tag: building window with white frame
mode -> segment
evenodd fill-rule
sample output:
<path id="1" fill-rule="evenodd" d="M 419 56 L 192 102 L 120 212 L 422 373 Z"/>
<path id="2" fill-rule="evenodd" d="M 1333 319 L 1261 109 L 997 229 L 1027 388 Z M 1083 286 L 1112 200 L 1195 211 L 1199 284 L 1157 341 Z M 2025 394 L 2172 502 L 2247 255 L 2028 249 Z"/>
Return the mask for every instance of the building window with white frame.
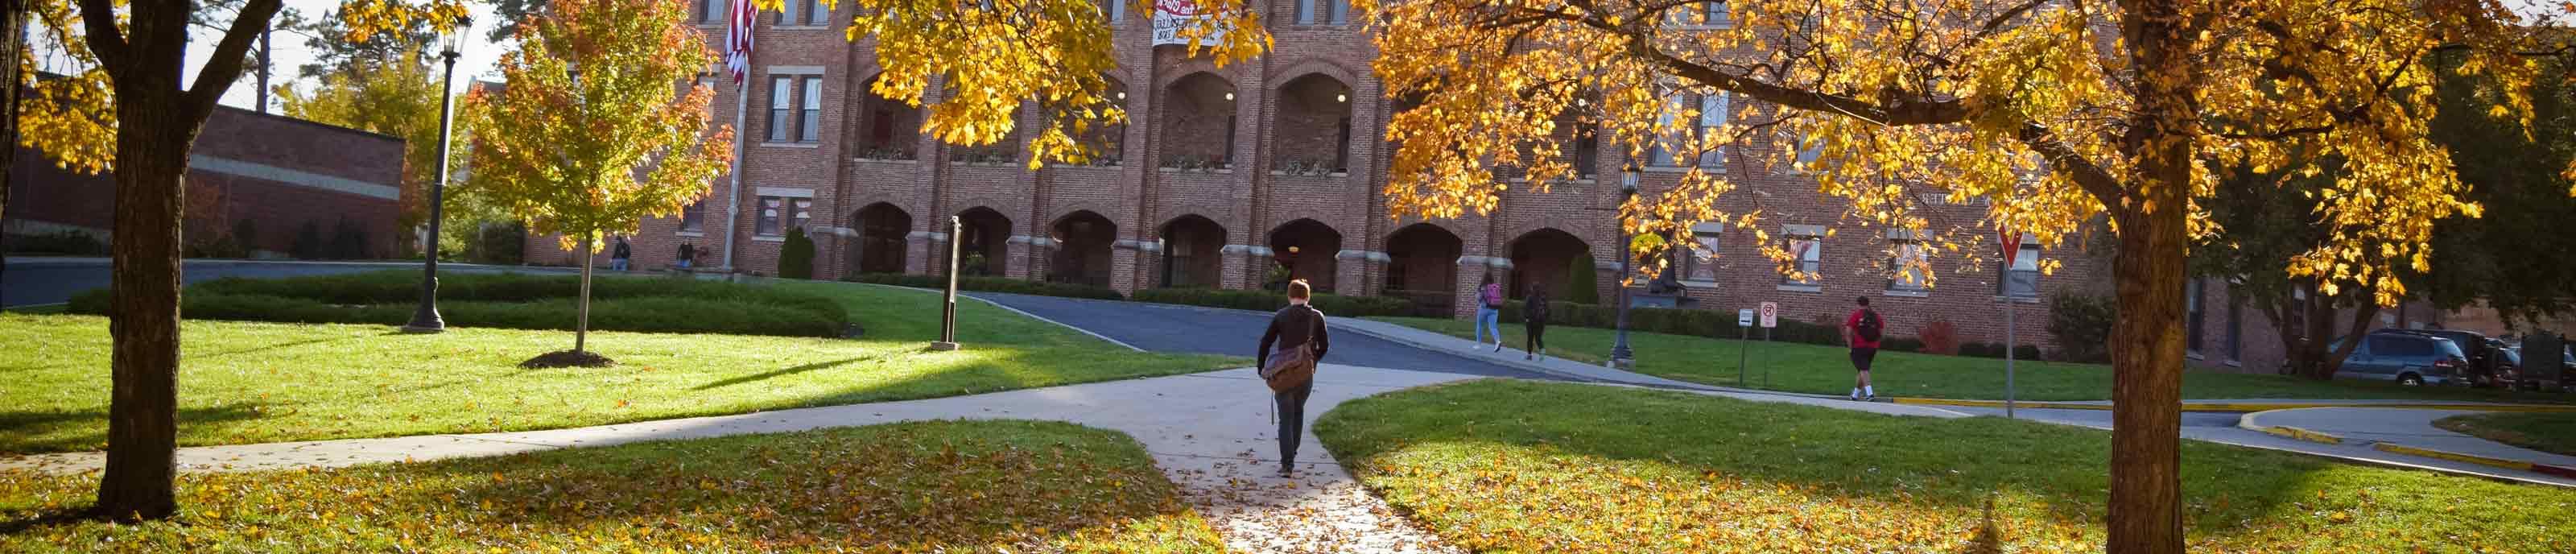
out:
<path id="1" fill-rule="evenodd" d="M 798 126 L 798 143 L 818 143 L 821 128 L 820 117 L 822 106 L 822 89 L 823 79 L 819 76 L 809 76 L 801 79 L 801 115 Z"/>
<path id="2" fill-rule="evenodd" d="M 817 26 L 823 26 L 830 24 L 831 9 L 823 4 L 822 0 L 801 0 L 806 4 L 804 25 Z"/>
<path id="3" fill-rule="evenodd" d="M 1795 275 L 1783 275 L 1782 285 L 1811 287 L 1821 285 L 1821 252 L 1823 233 L 1821 226 L 1803 225 L 1791 225 L 1784 228 L 1783 247 L 1789 255 Z"/>
<path id="4" fill-rule="evenodd" d="M 699 0 L 697 4 L 699 8 L 700 22 L 707 24 L 723 23 L 729 14 L 731 7 L 730 0 Z"/>
<path id="5" fill-rule="evenodd" d="M 1923 293 L 1928 291 L 1929 252 L 1921 240 L 1909 231 L 1896 230 L 1889 233 L 1891 242 L 1890 277 L 1886 290 L 1893 293 Z"/>
<path id="6" fill-rule="evenodd" d="M 2035 299 L 2038 295 L 2040 249 L 2031 235 L 2025 233 L 2022 238 L 2022 244 L 2017 251 L 2015 258 L 2004 265 L 1997 294 L 2016 299 Z"/>
<path id="7" fill-rule="evenodd" d="M 787 219 L 790 223 L 790 228 L 802 229 L 807 228 L 811 221 L 813 202 L 812 198 L 794 198 L 789 200 Z"/>
<path id="8" fill-rule="evenodd" d="M 1726 0 L 1703 0 L 1671 7 L 1665 14 L 1670 25 L 1686 29 L 1710 29 L 1727 28 L 1731 26 L 1731 18 Z"/>
<path id="9" fill-rule="evenodd" d="M 767 142 L 780 143 L 791 141 L 793 123 L 791 117 L 795 105 L 793 101 L 795 78 L 790 76 L 772 76 L 771 81 L 771 90 L 767 123 Z"/>
<path id="10" fill-rule="evenodd" d="M 755 234 L 759 236 L 782 236 L 783 213 L 786 208 L 785 199 L 781 197 L 769 196 L 758 197 Z"/>
<path id="11" fill-rule="evenodd" d="M 1670 134 L 1650 145 L 1648 155 L 1648 165 L 1664 167 L 1689 167 L 1694 165 L 1706 169 L 1723 170 L 1726 150 L 1712 144 L 1730 116 L 1730 95 L 1722 91 L 1715 94 L 1670 94 L 1665 111 L 1659 115 L 1658 128 L 1666 130 Z M 1693 111 L 1694 106 L 1698 115 L 1688 125 L 1676 128 L 1676 120 Z M 1682 150 L 1694 146 L 1706 147 L 1695 159 L 1679 155 Z"/>
<path id="12" fill-rule="evenodd" d="M 1349 8 L 1349 0 L 1295 0 L 1293 19 L 1296 25 L 1315 25 L 1319 24 L 1338 25 L 1346 25 Z"/>
<path id="13" fill-rule="evenodd" d="M 698 200 L 692 202 L 682 210 L 679 232 L 702 233 L 704 229 L 704 205 L 707 199 L 703 197 Z"/>
<path id="14" fill-rule="evenodd" d="M 1719 252 L 1722 223 L 1703 222 L 1692 225 L 1691 240 L 1679 250 L 1680 258 L 1680 280 L 1702 282 L 1716 281 L 1717 259 Z"/>
<path id="15" fill-rule="evenodd" d="M 1820 158 L 1823 151 L 1823 143 L 1821 139 L 1811 134 L 1800 134 L 1791 141 L 1790 146 L 1796 154 L 1790 169 L 1795 172 L 1813 171 L 1815 162 Z"/>
<path id="16" fill-rule="evenodd" d="M 1113 23 L 1119 23 L 1123 21 L 1125 12 L 1126 4 L 1126 0 L 1103 0 L 1103 8 L 1108 22 Z"/>

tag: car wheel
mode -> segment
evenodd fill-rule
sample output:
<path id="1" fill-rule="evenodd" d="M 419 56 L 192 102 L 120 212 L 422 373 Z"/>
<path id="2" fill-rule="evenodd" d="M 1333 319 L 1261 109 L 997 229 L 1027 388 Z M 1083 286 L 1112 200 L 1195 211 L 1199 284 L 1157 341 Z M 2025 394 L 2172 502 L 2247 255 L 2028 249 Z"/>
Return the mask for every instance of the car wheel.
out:
<path id="1" fill-rule="evenodd" d="M 2406 386 L 2419 386 L 2423 385 L 2423 380 L 2420 375 L 2413 373 L 2406 373 L 2401 375 L 2397 379 L 2397 383 Z"/>

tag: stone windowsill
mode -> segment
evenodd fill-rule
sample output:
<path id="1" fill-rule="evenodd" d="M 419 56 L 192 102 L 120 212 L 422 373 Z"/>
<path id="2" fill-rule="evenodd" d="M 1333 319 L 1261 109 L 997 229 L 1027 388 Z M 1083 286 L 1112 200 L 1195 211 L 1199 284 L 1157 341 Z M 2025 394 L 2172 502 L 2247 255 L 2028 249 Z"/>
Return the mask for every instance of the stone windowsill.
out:
<path id="1" fill-rule="evenodd" d="M 1114 171 L 1123 170 L 1125 166 L 1119 165 L 1104 165 L 1049 163 L 1047 167 L 1052 168 L 1086 170 L 1095 170 Z"/>
<path id="2" fill-rule="evenodd" d="M 1347 171 L 1334 171 L 1319 175 L 1307 173 L 1300 173 L 1292 175 L 1282 170 L 1272 170 L 1267 173 L 1276 176 L 1307 177 L 1319 177 L 1342 178 L 1350 176 Z"/>
<path id="3" fill-rule="evenodd" d="M 2187 352 L 2186 357 L 2192 360 L 2205 361 L 2206 359 L 2205 355 L 2200 352 Z"/>
<path id="4" fill-rule="evenodd" d="M 1821 285 L 1783 284 L 1779 284 L 1774 288 L 1779 291 L 1790 292 L 1820 293 L 1822 289 Z"/>
<path id="5" fill-rule="evenodd" d="M 1020 165 L 1020 162 L 998 163 L 978 162 L 950 161 L 948 165 L 957 166 L 994 167 L 1011 167 Z"/>
<path id="6" fill-rule="evenodd" d="M 1158 168 L 1160 172 L 1167 173 L 1182 173 L 1183 169 L 1170 167 Z M 1216 169 L 1205 173 L 1222 174 L 1231 174 L 1235 171 L 1231 169 Z M 1201 171 L 1188 171 L 1191 173 L 1201 173 Z"/>
<path id="7" fill-rule="evenodd" d="M 907 164 L 917 164 L 919 160 L 903 159 L 888 159 L 874 158 L 856 157 L 851 160 L 855 162 L 868 163 Z"/>
<path id="8" fill-rule="evenodd" d="M 1931 293 L 1927 290 L 1912 290 L 1891 289 L 1883 291 L 1883 296 L 1890 297 L 1913 298 L 1929 298 Z"/>
<path id="9" fill-rule="evenodd" d="M 1293 23 L 1288 26 L 1291 30 L 1344 30 L 1351 26 L 1348 22 L 1338 24 L 1334 23 L 1317 22 L 1315 23 Z"/>
<path id="10" fill-rule="evenodd" d="M 1728 169 L 1724 166 L 1644 166 L 1639 169 L 1645 173 L 1682 174 L 1694 169 L 1698 169 L 1704 172 L 1724 174 Z"/>
<path id="11" fill-rule="evenodd" d="M 783 242 L 785 238 L 784 236 L 758 235 L 751 237 L 751 240 L 759 242 Z"/>
<path id="12" fill-rule="evenodd" d="M 772 25 L 765 28 L 770 29 L 784 31 L 802 31 L 831 30 L 835 27 L 829 24 L 802 24 L 800 25 Z"/>
<path id="13" fill-rule="evenodd" d="M 2041 299 L 2036 296 L 2015 296 L 2010 298 L 2011 301 L 2024 304 L 2039 304 Z M 2006 301 L 2007 297 L 1998 295 L 1992 297 L 1994 303 L 2000 304 Z"/>
<path id="14" fill-rule="evenodd" d="M 772 148 L 819 149 L 819 143 L 790 142 L 762 142 L 757 146 Z"/>
<path id="15" fill-rule="evenodd" d="M 2242 362 L 2239 360 L 2225 360 L 2222 365 L 2228 367 L 2242 368 Z"/>
<path id="16" fill-rule="evenodd" d="M 696 237 L 701 238 L 705 236 L 705 233 L 701 231 L 677 231 L 674 236 L 685 237 Z"/>

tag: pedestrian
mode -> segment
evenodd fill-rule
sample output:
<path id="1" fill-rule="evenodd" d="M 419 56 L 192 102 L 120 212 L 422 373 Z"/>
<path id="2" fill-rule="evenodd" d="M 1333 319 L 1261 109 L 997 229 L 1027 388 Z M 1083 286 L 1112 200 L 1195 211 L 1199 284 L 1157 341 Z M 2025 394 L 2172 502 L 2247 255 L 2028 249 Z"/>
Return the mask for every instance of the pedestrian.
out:
<path id="1" fill-rule="evenodd" d="M 1489 332 L 1492 339 L 1492 350 L 1498 352 L 1503 349 L 1503 338 L 1499 325 L 1499 313 L 1505 302 L 1501 284 L 1489 281 L 1481 289 L 1479 297 L 1480 304 L 1477 314 L 1476 334 L 1474 340 L 1478 342 L 1470 349 L 1481 349 L 1485 346 L 1484 341 Z"/>
<path id="2" fill-rule="evenodd" d="M 1526 347 L 1525 360 L 1538 360 L 1544 358 L 1544 347 L 1543 336 L 1550 313 L 1549 299 L 1544 282 L 1532 282 L 1524 298 L 1525 305 L 1522 313 L 1524 317 Z"/>
<path id="3" fill-rule="evenodd" d="M 1310 305 L 1311 287 L 1305 280 L 1290 280 L 1286 289 L 1290 305 L 1276 312 L 1259 342 L 1256 365 L 1272 390 L 1277 410 L 1281 477 L 1293 477 L 1295 458 L 1303 433 L 1303 408 L 1312 391 L 1315 366 L 1328 352 L 1329 342 L 1324 314 Z"/>
<path id="4" fill-rule="evenodd" d="M 1874 401 L 1875 397 L 1871 381 L 1871 370 L 1875 355 L 1880 345 L 1884 324 L 1881 316 L 1869 308 L 1869 298 L 1860 296 L 1856 301 L 1859 308 L 1850 314 L 1843 328 L 1846 340 L 1850 347 L 1850 359 L 1857 371 L 1856 384 L 1849 397 L 1854 400 Z"/>
<path id="5" fill-rule="evenodd" d="M 677 267 L 681 269 L 688 269 L 692 267 L 693 259 L 696 250 L 691 242 L 684 242 L 679 245 L 676 259 Z"/>
<path id="6" fill-rule="evenodd" d="M 623 272 L 629 269 L 629 260 L 632 254 L 631 248 L 625 237 L 616 237 L 612 252 L 611 259 L 612 270 Z"/>

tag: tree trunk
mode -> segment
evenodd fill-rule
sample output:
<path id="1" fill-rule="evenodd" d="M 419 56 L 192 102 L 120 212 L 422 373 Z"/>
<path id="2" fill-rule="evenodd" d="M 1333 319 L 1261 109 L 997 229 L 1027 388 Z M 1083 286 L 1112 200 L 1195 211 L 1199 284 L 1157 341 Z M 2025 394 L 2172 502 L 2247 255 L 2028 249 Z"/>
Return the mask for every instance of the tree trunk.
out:
<path id="1" fill-rule="evenodd" d="M 5 146 L 0 146 L 0 214 L 5 214 L 14 169 L 19 133 L 16 117 L 24 83 L 20 82 L 14 69 L 20 65 L 20 53 L 18 47 L 0 49 L 0 68 L 10 68 L 9 86 L 0 90 L 0 109 L 6 109 L 7 117 L 0 119 L 0 141 L 5 141 Z M 29 10 L 24 0 L 0 0 L 0 33 L 5 33 L 15 41 L 24 42 Z M 6 261 L 5 254 L 5 215 L 0 215 L 0 290 L 5 290 Z"/>
<path id="2" fill-rule="evenodd" d="M 2118 225 L 2115 281 L 2119 315 L 2111 341 L 2114 347 L 2113 428 L 2107 534 L 2109 554 L 2178 554 L 2184 551 L 2179 476 L 2180 383 L 2185 359 L 2184 298 L 2189 242 L 2186 226 L 2187 200 L 2200 113 L 2194 101 L 2198 82 L 2194 42 L 2198 38 L 2177 2 L 2169 0 L 2124 0 L 2123 40 L 2129 43 L 2136 78 L 2135 110 L 2120 146 L 2135 157 L 2118 198 L 2106 200 Z"/>
<path id="3" fill-rule="evenodd" d="M 591 239 L 586 236 L 580 243 L 583 255 L 577 312 L 576 345 L 574 351 L 581 352 L 585 349 L 590 300 L 591 281 L 594 261 L 594 250 Z"/>
<path id="4" fill-rule="evenodd" d="M 187 116 L 178 95 L 176 63 L 169 72 L 134 71 L 115 88 L 119 96 L 112 247 L 113 286 L 111 318 L 113 384 L 109 414 L 108 447 L 97 506 L 100 516 L 119 519 L 160 519 L 174 514 L 175 384 L 179 352 L 179 327 L 181 219 L 187 154 L 203 121 Z"/>

